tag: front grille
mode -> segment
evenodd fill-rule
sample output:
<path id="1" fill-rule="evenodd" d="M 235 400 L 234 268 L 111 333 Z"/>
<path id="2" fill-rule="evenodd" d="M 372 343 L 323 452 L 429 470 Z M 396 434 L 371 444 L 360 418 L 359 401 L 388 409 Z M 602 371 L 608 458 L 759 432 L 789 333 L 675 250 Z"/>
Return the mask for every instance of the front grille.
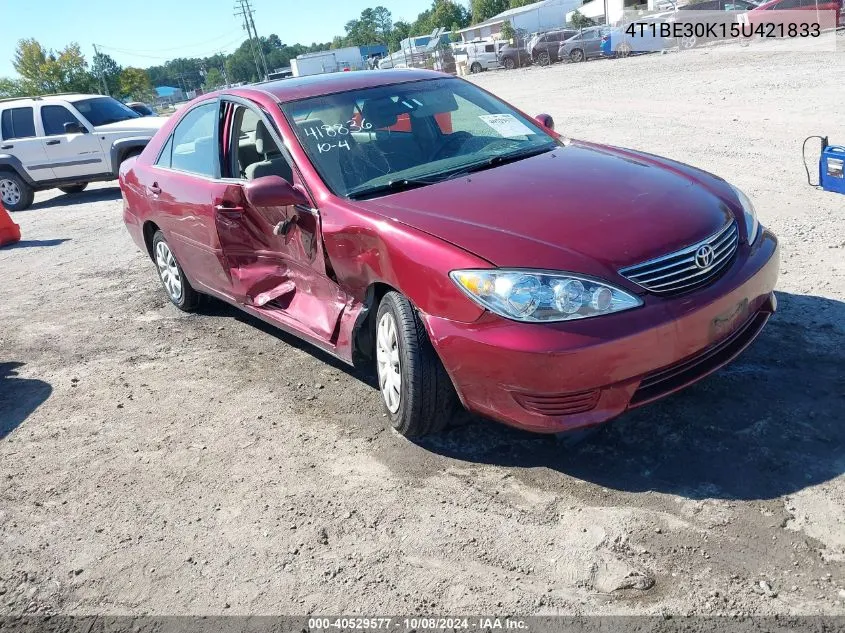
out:
<path id="1" fill-rule="evenodd" d="M 690 291 L 714 281 L 728 267 L 738 247 L 738 229 L 736 221 L 732 222 L 712 236 L 698 243 L 673 253 L 639 264 L 619 270 L 621 275 L 651 292 L 661 295 L 673 294 Z M 697 255 L 701 249 L 709 246 L 712 250 L 712 261 L 702 267 Z"/>
<path id="2" fill-rule="evenodd" d="M 514 397 L 523 408 L 534 413 L 549 416 L 560 416 L 586 412 L 593 409 L 597 405 L 600 394 L 600 390 L 592 390 L 584 392 L 563 394 L 537 394 L 515 393 Z"/>
<path id="3" fill-rule="evenodd" d="M 689 358 L 673 365 L 653 372 L 645 376 L 631 399 L 629 406 L 633 407 L 648 403 L 699 380 L 734 359 L 753 341 L 763 328 L 772 313 L 761 311 L 756 313 L 727 338 Z"/>

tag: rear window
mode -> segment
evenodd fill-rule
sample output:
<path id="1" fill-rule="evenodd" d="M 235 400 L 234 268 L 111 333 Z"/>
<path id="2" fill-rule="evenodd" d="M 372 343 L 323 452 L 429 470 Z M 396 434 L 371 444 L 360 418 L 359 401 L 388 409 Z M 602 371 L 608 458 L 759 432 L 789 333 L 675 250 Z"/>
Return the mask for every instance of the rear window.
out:
<path id="1" fill-rule="evenodd" d="M 34 137 L 35 133 L 33 107 L 23 107 L 4 110 L 0 119 L 0 128 L 2 128 L 2 136 L 5 140 Z"/>

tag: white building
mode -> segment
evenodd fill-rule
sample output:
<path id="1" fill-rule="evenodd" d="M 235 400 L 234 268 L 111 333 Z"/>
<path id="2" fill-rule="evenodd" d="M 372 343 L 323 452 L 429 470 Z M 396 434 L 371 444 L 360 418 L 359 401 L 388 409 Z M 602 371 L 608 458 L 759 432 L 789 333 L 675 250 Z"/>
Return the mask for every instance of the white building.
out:
<path id="1" fill-rule="evenodd" d="M 499 34 L 504 23 L 508 20 L 515 29 L 521 29 L 530 33 L 562 27 L 566 22 L 567 13 L 573 11 L 581 6 L 582 0 L 542 0 L 542 1 L 505 11 L 487 20 L 458 31 L 463 41 L 467 42 L 481 38 L 487 38 Z"/>

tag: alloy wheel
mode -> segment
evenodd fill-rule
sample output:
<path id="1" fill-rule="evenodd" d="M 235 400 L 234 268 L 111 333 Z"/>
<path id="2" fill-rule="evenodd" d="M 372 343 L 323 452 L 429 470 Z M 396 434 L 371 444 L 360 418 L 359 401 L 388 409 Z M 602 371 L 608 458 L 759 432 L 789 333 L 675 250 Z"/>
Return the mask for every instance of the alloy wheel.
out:
<path id="1" fill-rule="evenodd" d="M 0 197 L 5 205 L 10 206 L 14 206 L 18 204 L 21 198 L 21 192 L 17 183 L 9 179 L 0 180 Z"/>
<path id="2" fill-rule="evenodd" d="M 181 300 L 183 292 L 182 278 L 176 260 L 165 241 L 159 241 L 156 247 L 156 262 L 162 282 L 170 297 L 173 301 L 177 303 Z"/>
<path id="3" fill-rule="evenodd" d="M 697 43 L 697 39 L 694 35 L 690 37 L 683 37 L 680 42 L 680 47 L 687 50 L 691 49 L 695 47 Z"/>
<path id="4" fill-rule="evenodd" d="M 385 312 L 379 322 L 377 330 L 376 353 L 379 386 L 387 408 L 392 413 L 396 413 L 399 409 L 401 398 L 401 381 L 402 381 L 397 329 L 395 320 L 391 312 Z"/>
<path id="5" fill-rule="evenodd" d="M 576 49 L 572 51 L 570 56 L 572 61 L 576 63 L 582 62 L 584 58 L 584 53 L 580 49 Z"/>

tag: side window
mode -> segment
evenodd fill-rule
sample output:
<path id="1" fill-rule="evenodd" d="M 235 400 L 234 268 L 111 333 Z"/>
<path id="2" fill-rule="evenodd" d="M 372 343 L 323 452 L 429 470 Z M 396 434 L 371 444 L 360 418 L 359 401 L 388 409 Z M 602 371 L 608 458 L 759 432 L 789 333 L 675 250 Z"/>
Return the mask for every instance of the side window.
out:
<path id="1" fill-rule="evenodd" d="M 158 166 L 163 167 L 170 168 L 171 164 L 172 144 L 173 136 L 171 135 L 168 139 L 157 160 L 155 164 Z"/>
<path id="2" fill-rule="evenodd" d="M 236 148 L 237 176 L 249 180 L 272 175 L 280 176 L 289 182 L 293 182 L 293 171 L 264 122 L 256 112 L 249 108 L 239 107 L 235 114 L 232 141 Z"/>
<path id="3" fill-rule="evenodd" d="M 64 123 L 76 123 L 81 125 L 76 117 L 66 108 L 60 105 L 45 105 L 41 107 L 41 115 L 45 136 L 61 135 L 65 134 Z"/>
<path id="4" fill-rule="evenodd" d="M 211 102 L 196 107 L 186 114 L 176 127 L 172 136 L 171 168 L 179 170 L 209 176 L 215 176 L 216 154 L 214 143 L 214 131 L 217 120 L 217 102 Z"/>
<path id="5" fill-rule="evenodd" d="M 23 108 L 15 108 L 4 110 L 0 119 L 0 127 L 2 127 L 2 135 L 5 140 L 35 137 L 34 115 L 32 106 Z"/>
<path id="6" fill-rule="evenodd" d="M 487 45 L 485 45 L 485 52 L 487 53 L 491 53 L 495 52 L 495 46 L 491 44 Z"/>

